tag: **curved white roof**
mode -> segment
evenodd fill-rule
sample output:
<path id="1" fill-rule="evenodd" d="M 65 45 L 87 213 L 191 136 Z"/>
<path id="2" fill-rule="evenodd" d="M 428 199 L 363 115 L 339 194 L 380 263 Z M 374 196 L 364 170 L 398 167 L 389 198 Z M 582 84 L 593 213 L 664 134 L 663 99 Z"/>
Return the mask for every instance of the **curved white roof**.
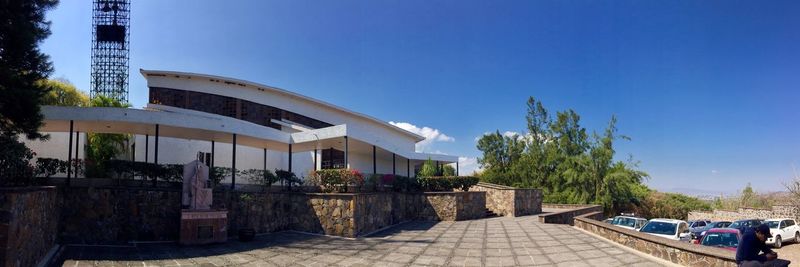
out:
<path id="1" fill-rule="evenodd" d="M 284 95 L 336 110 L 377 123 L 382 126 L 392 130 L 414 138 L 418 142 L 424 140 L 424 137 L 410 132 L 381 120 L 361 113 L 355 112 L 339 106 L 299 94 L 283 89 L 249 81 L 226 77 L 204 74 L 174 71 L 154 70 L 150 70 L 140 69 L 140 73 L 144 75 L 172 75 L 205 78 L 219 80 L 234 83 L 241 86 L 250 87 L 256 90 L 267 91 Z"/>

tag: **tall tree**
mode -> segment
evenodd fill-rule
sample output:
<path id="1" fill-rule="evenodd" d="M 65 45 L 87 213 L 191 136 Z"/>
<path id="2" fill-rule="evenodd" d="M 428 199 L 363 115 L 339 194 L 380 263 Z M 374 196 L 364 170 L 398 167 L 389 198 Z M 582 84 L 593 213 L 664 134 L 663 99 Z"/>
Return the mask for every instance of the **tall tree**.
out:
<path id="1" fill-rule="evenodd" d="M 78 106 L 82 107 L 89 106 L 90 101 L 88 95 L 82 91 L 78 90 L 75 86 L 68 81 L 64 80 L 52 80 L 49 79 L 40 81 L 48 90 L 48 93 L 43 97 L 42 102 L 43 105 L 63 106 Z"/>
<path id="2" fill-rule="evenodd" d="M 14 136 L 21 133 L 30 139 L 47 138 L 38 131 L 42 123 L 43 117 L 40 111 L 40 101 L 47 92 L 47 88 L 36 82 L 47 77 L 52 71 L 52 67 L 48 57 L 38 49 L 38 44 L 50 34 L 50 22 L 45 20 L 45 12 L 56 5 L 58 1 L 54 0 L 39 0 L 11 1 L 0 1 L 0 133 L 5 136 Z"/>

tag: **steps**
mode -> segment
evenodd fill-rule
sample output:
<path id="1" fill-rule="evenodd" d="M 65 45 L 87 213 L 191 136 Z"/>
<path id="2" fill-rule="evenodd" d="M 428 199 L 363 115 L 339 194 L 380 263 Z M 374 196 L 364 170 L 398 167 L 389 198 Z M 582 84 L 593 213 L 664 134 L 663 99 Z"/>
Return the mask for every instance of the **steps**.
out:
<path id="1" fill-rule="evenodd" d="M 487 208 L 486 210 L 485 208 L 485 218 L 498 217 L 498 215 L 494 212 L 492 211 Z"/>

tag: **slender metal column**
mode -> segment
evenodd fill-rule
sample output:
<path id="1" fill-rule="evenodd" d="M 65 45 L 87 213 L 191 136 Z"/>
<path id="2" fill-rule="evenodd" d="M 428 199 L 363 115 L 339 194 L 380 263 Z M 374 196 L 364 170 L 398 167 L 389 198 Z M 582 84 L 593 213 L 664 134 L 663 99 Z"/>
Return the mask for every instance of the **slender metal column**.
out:
<path id="1" fill-rule="evenodd" d="M 213 169 L 215 162 L 214 164 L 215 150 L 215 142 L 213 139 L 211 142 L 211 150 L 210 169 Z"/>
<path id="2" fill-rule="evenodd" d="M 231 184 L 231 190 L 235 189 L 236 167 L 236 149 L 237 135 L 233 133 L 232 146 L 232 154 L 231 175 L 232 180 Z"/>
<path id="3" fill-rule="evenodd" d="M 373 167 L 373 174 L 375 174 L 377 173 L 376 164 L 376 146 L 373 145 L 372 147 L 372 151 Z"/>
<path id="4" fill-rule="evenodd" d="M 145 158 L 144 162 L 146 163 L 148 162 L 149 152 L 149 135 L 146 135 L 145 142 Z"/>
<path id="5" fill-rule="evenodd" d="M 348 157 L 349 157 L 348 138 L 347 136 L 344 136 L 345 142 L 345 149 L 344 156 L 345 160 L 344 165 L 345 165 L 345 169 L 349 168 L 349 164 Z"/>
<path id="6" fill-rule="evenodd" d="M 318 165 L 318 151 L 315 147 L 314 152 L 314 169 L 315 171 L 318 170 L 317 163 Z"/>
<path id="7" fill-rule="evenodd" d="M 80 131 L 76 131 L 75 150 L 75 152 L 74 159 L 76 159 L 76 161 L 79 157 L 79 152 L 80 148 L 79 144 L 80 136 Z M 76 168 L 75 173 L 75 177 L 77 178 L 78 173 L 77 175 L 78 170 Z"/>
<path id="8" fill-rule="evenodd" d="M 73 131 L 73 127 L 74 121 L 70 120 L 69 126 L 70 125 L 69 135 L 68 148 L 68 158 L 67 179 L 66 183 L 68 187 L 70 184 L 72 170 L 71 165 L 72 167 L 72 145 Z"/>
<path id="9" fill-rule="evenodd" d="M 154 154 L 154 164 L 158 164 L 158 159 L 159 139 L 159 131 L 160 127 L 159 124 L 156 124 L 155 131 L 155 135 Z M 153 187 L 157 187 L 157 181 L 158 177 L 156 176 L 154 177 L 153 178 Z"/>
<path id="10" fill-rule="evenodd" d="M 459 176 L 459 164 L 457 160 L 456 163 L 456 176 Z"/>
<path id="11" fill-rule="evenodd" d="M 289 144 L 288 149 L 289 147 L 288 156 L 288 171 L 291 172 L 292 172 L 292 154 L 293 156 L 292 149 L 292 144 Z"/>
<path id="12" fill-rule="evenodd" d="M 394 153 L 392 153 L 392 163 L 393 167 L 392 174 L 395 175 L 396 175 L 396 154 Z"/>
<path id="13" fill-rule="evenodd" d="M 263 150 L 263 169 L 266 173 L 267 167 L 267 150 L 265 147 Z"/>
<path id="14" fill-rule="evenodd" d="M 155 136 L 154 159 L 154 163 L 157 164 L 158 164 L 158 159 L 159 141 L 159 131 L 160 125 L 158 124 L 156 124 L 155 132 Z"/>
<path id="15" fill-rule="evenodd" d="M 407 158 L 407 177 L 411 177 L 410 174 L 410 159 Z"/>

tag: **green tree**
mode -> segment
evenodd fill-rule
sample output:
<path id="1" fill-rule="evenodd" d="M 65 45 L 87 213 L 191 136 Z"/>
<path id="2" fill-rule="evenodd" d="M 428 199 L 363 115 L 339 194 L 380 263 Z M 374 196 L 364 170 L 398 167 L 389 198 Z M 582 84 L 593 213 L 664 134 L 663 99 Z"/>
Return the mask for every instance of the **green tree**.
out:
<path id="1" fill-rule="evenodd" d="M 10 138 L 18 134 L 23 134 L 29 139 L 42 139 L 48 137 L 41 134 L 38 130 L 42 124 L 43 116 L 40 111 L 41 98 L 47 93 L 47 88 L 36 82 L 47 77 L 52 71 L 52 67 L 48 57 L 38 49 L 38 44 L 50 34 L 50 23 L 45 20 L 45 11 L 56 6 L 57 1 L 49 0 L 29 0 L 27 1 L 0 1 L 0 134 L 5 138 Z"/>
<path id="2" fill-rule="evenodd" d="M 78 90 L 73 84 L 65 80 L 52 80 L 49 79 L 45 80 L 41 80 L 40 83 L 41 84 L 48 89 L 48 93 L 42 98 L 42 105 L 65 106 L 75 106 L 84 107 L 89 106 L 90 101 L 88 95 L 82 91 Z"/>
<path id="3" fill-rule="evenodd" d="M 580 116 L 572 109 L 555 113 L 555 119 L 549 117 L 549 113 L 542 103 L 531 96 L 527 102 L 527 133 L 514 136 L 504 136 L 497 132 L 483 136 L 478 142 L 477 147 L 484 155 L 478 160 L 484 170 L 480 177 L 483 181 L 518 187 L 542 188 L 545 202 L 589 204 L 594 203 L 603 205 L 608 212 L 627 209 L 630 204 L 642 203 L 649 191 L 642 183 L 649 175 L 636 169 L 637 165 L 631 158 L 626 162 L 614 160 L 614 141 L 629 138 L 617 134 L 616 117 L 612 116 L 603 134 L 592 133 L 591 137 L 580 123 Z"/>
<path id="4" fill-rule="evenodd" d="M 418 174 L 418 176 L 422 177 L 426 177 L 437 176 L 440 174 L 438 169 L 435 163 L 429 158 L 429 159 L 424 162 Z"/>
<path id="5" fill-rule="evenodd" d="M 105 177 L 107 174 L 105 163 L 110 160 L 115 159 L 126 152 L 129 135 L 125 134 L 101 133 L 89 133 L 87 136 L 87 146 L 86 157 L 87 161 L 86 174 L 87 177 Z M 90 105 L 94 107 L 106 107 L 129 108 L 130 104 L 121 102 L 113 98 L 99 95 L 90 100 Z"/>
<path id="6" fill-rule="evenodd" d="M 456 175 L 455 168 L 452 166 L 448 165 L 444 165 L 442 168 L 442 176 L 454 176 Z"/>

